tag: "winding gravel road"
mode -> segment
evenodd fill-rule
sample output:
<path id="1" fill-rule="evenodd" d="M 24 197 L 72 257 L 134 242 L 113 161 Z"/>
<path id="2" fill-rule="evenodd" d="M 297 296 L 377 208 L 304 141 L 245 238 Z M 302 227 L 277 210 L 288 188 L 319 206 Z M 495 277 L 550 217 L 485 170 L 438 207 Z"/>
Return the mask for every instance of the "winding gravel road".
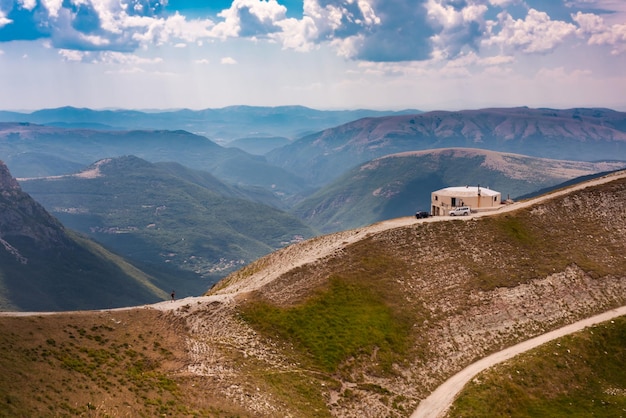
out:
<path id="1" fill-rule="evenodd" d="M 436 418 L 444 416 L 448 409 L 465 385 L 476 375 L 486 369 L 511 358 L 519 354 L 537 347 L 545 343 L 569 334 L 577 332 L 587 327 L 601 323 L 626 314 L 626 305 L 622 307 L 582 320 L 512 346 L 482 359 L 472 364 L 450 378 L 441 385 L 425 399 L 418 406 L 410 418 Z"/>

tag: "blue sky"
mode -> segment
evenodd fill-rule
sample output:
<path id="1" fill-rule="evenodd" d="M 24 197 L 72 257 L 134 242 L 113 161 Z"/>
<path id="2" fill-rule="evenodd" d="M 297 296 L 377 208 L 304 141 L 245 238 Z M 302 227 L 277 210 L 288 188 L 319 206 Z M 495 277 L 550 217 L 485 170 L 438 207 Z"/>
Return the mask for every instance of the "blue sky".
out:
<path id="1" fill-rule="evenodd" d="M 271 106 L 302 105 L 320 109 L 466 109 L 496 106 L 569 107 L 606 107 L 626 111 L 626 0 L 161 0 L 0 0 L 0 110 L 30 110 L 62 106 L 101 108 L 158 109 L 186 108 L 199 109 L 239 105 Z"/>

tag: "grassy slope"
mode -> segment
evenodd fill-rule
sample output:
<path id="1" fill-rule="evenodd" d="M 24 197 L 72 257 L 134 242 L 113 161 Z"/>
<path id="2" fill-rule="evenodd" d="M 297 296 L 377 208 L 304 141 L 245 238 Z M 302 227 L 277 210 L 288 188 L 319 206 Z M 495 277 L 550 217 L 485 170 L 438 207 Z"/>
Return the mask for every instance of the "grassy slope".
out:
<path id="1" fill-rule="evenodd" d="M 480 356 L 536 333 L 543 313 L 517 322 L 507 317 L 497 319 L 498 311 L 524 312 L 530 305 L 552 317 L 542 327 L 553 327 L 566 322 L 568 316 L 584 315 L 584 307 L 577 307 L 573 287 L 566 295 L 545 294 L 558 301 L 535 307 L 532 299 L 506 302 L 508 307 L 489 307 L 502 289 L 516 289 L 557 272 L 567 271 L 568 266 L 578 266 L 599 284 L 626 271 L 623 235 L 624 220 L 606 208 L 618 207 L 626 198 L 626 189 L 623 181 L 548 202 L 540 207 L 469 222 L 459 221 L 423 224 L 417 227 L 385 232 L 346 247 L 337 255 L 328 258 L 322 265 L 310 265 L 294 270 L 260 292 L 243 306 L 243 314 L 256 329 L 271 338 L 286 339 L 293 342 L 299 359 L 317 370 L 346 379 L 359 387 L 370 385 L 379 377 L 391 380 L 399 378 L 398 369 L 384 366 L 394 362 L 401 369 L 412 363 L 423 363 L 425 358 L 450 355 L 452 368 L 455 361 L 471 362 L 473 356 Z M 486 308 L 491 310 L 496 322 L 512 324 L 498 331 L 495 324 L 487 324 L 495 331 L 459 329 L 457 336 L 448 323 L 461 323 Z M 371 387 L 363 392 L 386 393 L 381 399 L 388 409 L 385 413 L 402 415 L 411 409 L 409 399 L 399 399 L 400 393 Z M 464 338 L 477 339 L 475 354 L 459 361 L 459 349 L 447 344 L 459 344 Z M 311 288 L 290 299 L 282 290 L 299 286 Z M 624 303 L 624 295 L 616 294 L 599 303 Z M 454 335 L 440 343 L 438 332 L 449 329 Z M 343 391 L 339 404 L 350 401 L 354 391 Z M 346 289 L 353 291 L 348 303 L 341 298 Z M 476 322 L 494 320 L 485 315 L 476 317 Z M 363 296 L 374 292 L 374 300 Z M 361 341 L 355 349 L 352 341 Z"/>
<path id="2" fill-rule="evenodd" d="M 34 311 L 52 311 L 107 308 L 155 303 L 168 297 L 168 292 L 157 287 L 155 278 L 134 267 L 121 257 L 110 252 L 94 242 L 70 232 L 67 246 L 58 254 L 54 252 L 33 252 L 29 248 L 21 252 L 29 260 L 25 265 L 5 255 L 1 258 L 0 273 L 3 288 L 2 293 L 7 300 L 2 305 L 3 310 Z M 23 245 L 27 246 L 30 242 L 26 241 Z"/>
<path id="3" fill-rule="evenodd" d="M 549 343 L 480 374 L 468 384 L 448 413 L 448 417 L 554 417 L 558 416 L 577 417 L 599 416 L 604 417 L 623 417 L 626 406 L 626 316 L 585 330 Z"/>
<path id="4" fill-rule="evenodd" d="M 3 354 L 0 360 L 0 417 L 119 416 L 166 416 L 192 417 L 239 416 L 238 409 L 202 391 L 198 378 L 177 374 L 182 366 L 180 354 L 184 349 L 184 341 L 178 328 L 152 309 L 103 313 L 76 313 L 34 317 L 0 318 L 3 331 L 0 335 L 0 348 Z"/>

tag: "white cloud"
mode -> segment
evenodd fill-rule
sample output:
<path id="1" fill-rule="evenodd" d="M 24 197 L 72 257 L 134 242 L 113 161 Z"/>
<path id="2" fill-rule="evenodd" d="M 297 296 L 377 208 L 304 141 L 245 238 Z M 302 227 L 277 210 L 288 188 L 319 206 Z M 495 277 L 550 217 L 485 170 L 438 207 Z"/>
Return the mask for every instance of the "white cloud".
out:
<path id="1" fill-rule="evenodd" d="M 35 0 L 18 0 L 18 5 L 19 3 L 21 7 L 27 10 L 32 11 L 36 6 L 37 5 L 37 1 Z"/>
<path id="2" fill-rule="evenodd" d="M 183 16 L 178 13 L 165 19 L 155 19 L 150 17 L 128 16 L 120 23 L 122 28 L 126 30 L 133 28 L 134 32 L 131 38 L 143 44 L 155 43 L 159 45 L 180 40 L 187 42 L 197 42 L 198 40 L 211 37 L 211 29 L 214 25 L 214 21 L 203 19 L 196 19 L 188 20 Z"/>
<path id="3" fill-rule="evenodd" d="M 505 7 L 515 3 L 519 3 L 519 0 L 489 0 L 489 4 L 500 7 Z"/>
<path id="4" fill-rule="evenodd" d="M 319 31 L 313 19 L 308 16 L 304 16 L 302 20 L 292 19 L 286 19 L 278 23 L 282 29 L 282 32 L 273 35 L 272 37 L 277 40 L 286 48 L 292 49 L 303 52 L 311 51 L 317 47 L 317 43 L 315 42 L 319 37 Z"/>
<path id="5" fill-rule="evenodd" d="M 41 4 L 45 7 L 44 8 L 48 10 L 48 14 L 53 18 L 59 17 L 58 16 L 58 14 L 62 7 L 63 1 L 64 0 L 41 0 Z"/>
<path id="6" fill-rule="evenodd" d="M 425 6 L 429 18 L 445 30 L 454 29 L 472 22 L 481 22 L 485 13 L 488 9 L 486 5 L 468 3 L 465 7 L 460 8 L 453 4 L 449 3 L 445 0 L 427 0 Z"/>
<path id="7" fill-rule="evenodd" d="M 618 54 L 626 52 L 626 24 L 622 24 L 606 25 L 604 21 L 601 17 L 594 14 L 577 12 L 572 18 L 579 26 L 577 33 L 581 36 L 587 38 L 588 45 L 601 45 L 610 46 L 612 54 Z"/>
<path id="8" fill-rule="evenodd" d="M 5 14 L 0 9 L 0 28 L 9 24 L 13 22 L 11 19 L 6 18 Z"/>
<path id="9" fill-rule="evenodd" d="M 278 31 L 280 27 L 279 23 L 285 19 L 287 9 L 275 0 L 268 0 L 264 1 L 256 0 L 234 0 L 229 9 L 225 9 L 217 15 L 224 19 L 213 28 L 211 35 L 222 39 L 241 36 L 246 37 L 255 37 L 260 36 L 264 37 L 271 33 Z"/>
<path id="10" fill-rule="evenodd" d="M 564 42 L 564 40 L 575 33 L 576 27 L 572 24 L 565 22 L 552 20 L 548 14 L 534 9 L 530 9 L 525 19 L 520 19 L 514 20 L 508 12 L 501 12 L 498 16 L 498 22 L 489 22 L 488 29 L 491 36 L 483 41 L 483 45 L 490 46 L 497 46 L 504 49 L 511 48 L 522 51 L 526 53 L 543 53 L 551 51 L 557 46 Z M 500 32 L 496 32 L 498 28 Z"/>
<path id="11" fill-rule="evenodd" d="M 495 56 L 487 57 L 483 59 L 482 60 L 483 65 L 488 66 L 498 66 L 508 64 L 512 64 L 515 60 L 514 56 L 499 55 Z"/>
<path id="12" fill-rule="evenodd" d="M 470 49 L 477 49 L 479 41 L 485 31 L 485 20 L 484 16 L 488 9 L 487 5 L 468 2 L 462 7 L 457 3 L 446 0 L 427 0 L 424 6 L 426 10 L 429 21 L 435 30 L 435 34 L 430 37 L 433 47 L 431 57 L 437 60 L 454 58 Z"/>
<path id="13" fill-rule="evenodd" d="M 220 60 L 221 65 L 222 64 L 227 65 L 232 65 L 237 64 L 237 61 L 231 57 L 225 57 Z"/>
<path id="14" fill-rule="evenodd" d="M 83 60 L 88 53 L 82 51 L 63 49 L 59 49 L 58 52 L 61 57 L 66 61 L 75 61 L 79 62 Z"/>
<path id="15" fill-rule="evenodd" d="M 162 58 L 144 58 L 131 53 L 126 53 L 111 51 L 101 51 L 99 52 L 83 52 L 83 61 L 89 61 L 93 63 L 113 65 L 120 65 L 128 67 L 137 67 L 141 65 L 152 65 L 164 62 Z"/>

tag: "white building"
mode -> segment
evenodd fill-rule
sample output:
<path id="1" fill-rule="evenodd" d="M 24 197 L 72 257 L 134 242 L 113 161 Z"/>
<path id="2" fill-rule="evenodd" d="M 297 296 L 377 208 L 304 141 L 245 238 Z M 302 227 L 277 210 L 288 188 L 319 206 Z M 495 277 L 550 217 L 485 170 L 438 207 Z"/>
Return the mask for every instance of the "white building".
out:
<path id="1" fill-rule="evenodd" d="M 456 207 L 469 206 L 473 212 L 489 210 L 495 210 L 501 206 L 501 193 L 484 187 L 476 186 L 462 186 L 460 187 L 449 187 L 432 192 L 431 197 L 431 215 L 436 216 L 447 215 L 450 210 Z"/>

